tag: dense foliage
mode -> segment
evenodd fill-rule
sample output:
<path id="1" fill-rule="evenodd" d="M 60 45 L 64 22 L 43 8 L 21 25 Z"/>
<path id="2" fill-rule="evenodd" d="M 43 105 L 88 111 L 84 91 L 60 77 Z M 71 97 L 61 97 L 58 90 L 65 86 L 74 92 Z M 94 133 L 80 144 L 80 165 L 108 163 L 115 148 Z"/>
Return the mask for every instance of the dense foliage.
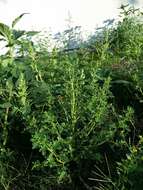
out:
<path id="1" fill-rule="evenodd" d="M 1 40 L 4 41 L 8 50 L 6 54 L 0 56 L 0 164 L 0 189 L 5 190 L 34 190 L 38 189 L 45 190 L 90 190 L 94 189 L 101 190 L 138 190 L 142 188 L 143 182 L 143 131 L 142 127 L 143 123 L 143 60 L 143 24 L 141 21 L 142 13 L 132 7 L 122 6 L 121 20 L 116 25 L 111 27 L 106 26 L 96 35 L 96 40 L 83 46 L 73 49 L 70 51 L 54 47 L 50 53 L 41 42 L 38 46 L 32 39 L 39 32 L 29 31 L 19 31 L 14 29 L 17 22 L 22 18 L 24 14 L 15 19 L 10 27 L 0 22 L 0 30 Z M 64 41 L 65 47 L 69 44 L 71 35 L 69 35 L 69 38 Z M 72 41 L 74 37 L 74 33 L 72 33 Z"/>

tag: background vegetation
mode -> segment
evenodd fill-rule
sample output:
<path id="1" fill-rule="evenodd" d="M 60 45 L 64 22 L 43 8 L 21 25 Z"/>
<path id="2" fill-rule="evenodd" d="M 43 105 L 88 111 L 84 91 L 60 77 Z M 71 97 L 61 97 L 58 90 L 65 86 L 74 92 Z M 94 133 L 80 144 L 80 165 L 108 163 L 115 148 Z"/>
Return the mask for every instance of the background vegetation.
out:
<path id="1" fill-rule="evenodd" d="M 46 39 L 35 44 L 32 37 L 38 34 L 34 31 L 19 31 L 14 29 L 15 25 L 24 15 L 24 13 L 14 20 L 11 27 L 0 22 L 0 29 L 1 41 L 4 41 L 8 50 L 6 54 L 0 56 L 0 170 L 0 190 L 34 190 L 38 189 L 45 190 L 90 190 L 94 189 L 99 190 L 138 190 L 142 188 L 143 184 L 143 86 L 143 32 L 142 13 L 132 7 L 121 6 L 121 20 L 115 25 L 107 25 L 84 43 L 77 37 L 76 29 L 67 30 L 62 36 L 67 36 L 60 42 L 65 46 L 59 47 L 54 47 L 50 53 L 46 48 L 49 45 Z"/>

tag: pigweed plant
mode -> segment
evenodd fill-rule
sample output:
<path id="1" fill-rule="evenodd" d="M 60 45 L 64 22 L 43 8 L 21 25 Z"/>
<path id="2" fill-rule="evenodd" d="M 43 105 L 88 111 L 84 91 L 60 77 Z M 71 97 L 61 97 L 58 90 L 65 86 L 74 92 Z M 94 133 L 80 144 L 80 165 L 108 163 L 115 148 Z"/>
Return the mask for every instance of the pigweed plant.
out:
<path id="1" fill-rule="evenodd" d="M 36 31 L 22 31 L 14 29 L 16 24 L 25 14 L 22 14 L 13 21 L 11 27 L 0 22 L 0 31 L 1 41 L 5 41 L 7 52 L 0 56 L 0 170 L 0 189 L 5 190 L 9 190 L 13 189 L 24 190 L 30 189 L 67 190 L 95 189 L 100 190 L 138 190 L 142 188 L 143 182 L 142 178 L 143 170 L 143 141 L 142 120 L 143 112 L 142 108 L 143 96 L 142 60 L 143 52 L 143 25 L 141 20 L 142 14 L 140 11 L 128 6 L 121 6 L 121 12 L 122 19 L 115 26 L 105 27 L 95 35 L 95 42 L 90 45 L 91 39 L 84 43 L 76 36 L 77 34 L 73 28 L 69 28 L 66 32 L 70 32 L 62 42 L 66 47 L 55 46 L 50 52 L 45 48 L 46 38 L 44 43 L 35 44 L 33 37 L 39 33 Z"/>

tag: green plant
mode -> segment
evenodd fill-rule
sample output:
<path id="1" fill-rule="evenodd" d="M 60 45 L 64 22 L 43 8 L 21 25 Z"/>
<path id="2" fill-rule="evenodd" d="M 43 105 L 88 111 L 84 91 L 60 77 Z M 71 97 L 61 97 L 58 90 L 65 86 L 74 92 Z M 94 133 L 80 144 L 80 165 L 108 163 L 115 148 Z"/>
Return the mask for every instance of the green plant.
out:
<path id="1" fill-rule="evenodd" d="M 143 25 L 138 19 L 138 11 L 128 7 L 122 7 L 124 18 L 114 27 L 104 27 L 98 35 L 94 43 L 83 46 L 82 42 L 77 42 L 78 48 L 67 50 L 77 38 L 75 29 L 66 30 L 62 36 L 66 34 L 67 38 L 62 40 L 64 47 L 54 47 L 50 52 L 44 48 L 47 46 L 39 43 L 35 44 L 33 37 L 38 32 L 30 31 L 18 31 L 14 29 L 15 24 L 24 16 L 24 13 L 14 20 L 11 27 L 4 24 L 0 24 L 0 34 L 3 40 L 5 40 L 9 49 L 8 53 L 0 56 L 0 146 L 1 150 L 0 155 L 0 189 L 9 190 L 13 188 L 22 189 L 50 189 L 65 190 L 96 189 L 104 190 L 109 189 L 124 190 L 128 189 L 135 190 L 141 187 L 143 178 L 137 179 L 137 175 L 142 175 L 142 145 L 142 102 L 143 98 L 142 71 L 142 29 Z M 96 165 L 95 170 L 92 174 L 93 165 Z"/>

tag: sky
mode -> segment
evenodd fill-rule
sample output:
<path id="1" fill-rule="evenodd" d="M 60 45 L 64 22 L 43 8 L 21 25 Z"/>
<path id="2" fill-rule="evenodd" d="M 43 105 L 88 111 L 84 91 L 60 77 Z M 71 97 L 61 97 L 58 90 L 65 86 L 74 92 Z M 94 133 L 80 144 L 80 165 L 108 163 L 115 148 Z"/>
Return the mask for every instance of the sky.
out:
<path id="1" fill-rule="evenodd" d="M 0 22 L 4 22 L 6 24 L 10 25 L 11 21 L 16 17 L 22 13 L 31 13 L 26 15 L 25 15 L 17 26 L 17 27 L 21 29 L 32 30 L 45 30 L 50 31 L 55 33 L 56 32 L 64 30 L 67 26 L 69 21 L 69 14 L 71 17 L 71 25 L 82 26 L 83 30 L 91 31 L 96 27 L 101 25 L 104 20 L 108 19 L 117 18 L 119 13 L 119 9 L 118 9 L 123 2 L 125 3 L 133 1 L 143 1 L 143 0 L 0 0 Z"/>

